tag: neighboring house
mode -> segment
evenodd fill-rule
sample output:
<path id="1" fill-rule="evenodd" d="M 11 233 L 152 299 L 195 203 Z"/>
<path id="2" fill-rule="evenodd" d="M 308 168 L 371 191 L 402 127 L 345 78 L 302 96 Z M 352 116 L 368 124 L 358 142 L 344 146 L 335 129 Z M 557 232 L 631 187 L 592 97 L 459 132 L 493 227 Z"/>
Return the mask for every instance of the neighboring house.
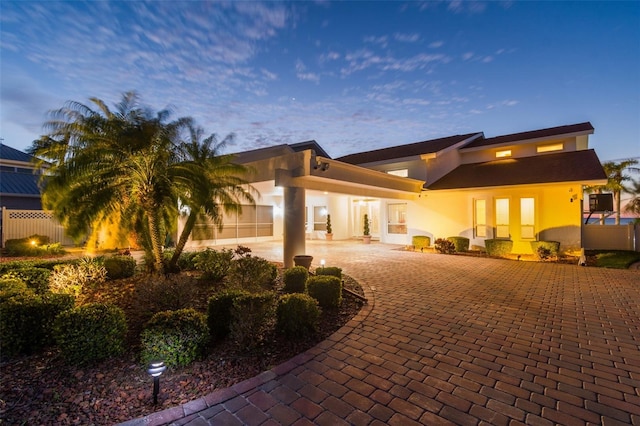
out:
<path id="1" fill-rule="evenodd" d="M 38 210 L 42 210 L 41 199 L 41 195 L 38 184 L 39 172 L 34 172 L 34 166 L 32 163 L 32 156 L 23 152 L 3 144 L 0 144 L 0 207 L 11 209 Z"/>
<path id="2" fill-rule="evenodd" d="M 41 197 L 38 181 L 43 170 L 37 170 L 32 162 L 32 156 L 23 152 L 0 143 L 0 209 L 2 213 L 0 217 L 0 237 L 3 248 L 6 240 L 27 237 L 35 234 L 49 236 L 52 242 L 60 242 L 64 245 L 74 244 L 72 240 L 65 236 L 63 227 L 53 218 L 53 213 L 42 210 Z"/>
<path id="3" fill-rule="evenodd" d="M 284 266 L 291 267 L 294 254 L 305 254 L 305 239 L 324 238 L 327 214 L 331 214 L 334 240 L 362 237 L 364 214 L 369 218 L 372 237 L 383 242 L 409 245 L 413 235 L 428 235 L 432 240 L 454 236 L 465 236 L 476 246 L 483 246 L 487 238 L 501 238 L 514 240 L 513 253 L 531 253 L 530 241 L 539 240 L 561 241 L 561 250 L 581 249 L 581 223 L 583 208 L 583 185 L 604 185 L 607 179 L 597 155 L 588 148 L 588 137 L 594 130 L 590 122 L 571 125 L 488 138 L 481 132 L 449 137 L 353 154 L 332 160 L 315 141 L 279 146 L 238 153 L 236 161 L 250 167 L 254 171 L 248 179 L 261 195 L 256 206 L 246 206 L 241 214 L 225 218 L 225 228 L 220 234 L 210 222 L 198 223 L 189 243 L 190 247 L 283 239 Z"/>

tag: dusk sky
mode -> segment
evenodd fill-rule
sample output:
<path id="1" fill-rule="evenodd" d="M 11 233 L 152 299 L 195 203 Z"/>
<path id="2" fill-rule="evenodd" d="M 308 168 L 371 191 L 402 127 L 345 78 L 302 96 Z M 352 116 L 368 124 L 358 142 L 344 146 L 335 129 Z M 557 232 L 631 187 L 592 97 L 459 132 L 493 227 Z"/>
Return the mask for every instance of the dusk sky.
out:
<path id="1" fill-rule="evenodd" d="M 0 135 L 5 144 L 24 151 L 40 135 L 49 110 L 60 108 L 68 100 L 85 102 L 96 96 L 112 107 L 125 91 L 135 90 L 152 109 L 173 108 L 175 117 L 192 116 L 206 131 L 223 137 L 232 132 L 236 134 L 236 144 L 227 148 L 231 152 L 314 139 L 334 158 L 347 154 L 452 135 L 483 131 L 486 137 L 588 121 L 596 128 L 590 144 L 602 161 L 640 157 L 640 2 L 431 1 L 427 2 L 202 2 L 198 1 L 110 2 L 1 1 L 0 5 L 1 51 Z"/>

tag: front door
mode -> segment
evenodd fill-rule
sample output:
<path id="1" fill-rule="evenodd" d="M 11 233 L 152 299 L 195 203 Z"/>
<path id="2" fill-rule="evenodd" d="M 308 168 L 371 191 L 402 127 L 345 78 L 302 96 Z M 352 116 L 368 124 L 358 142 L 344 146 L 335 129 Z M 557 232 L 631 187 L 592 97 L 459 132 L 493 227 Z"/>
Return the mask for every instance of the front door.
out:
<path id="1" fill-rule="evenodd" d="M 376 199 L 354 199 L 352 206 L 352 216 L 353 220 L 352 227 L 352 237 L 362 237 L 364 230 L 364 218 L 365 214 L 368 215 L 368 219 L 370 224 L 370 233 L 373 238 L 380 238 L 380 220 L 379 222 L 380 201 Z"/>

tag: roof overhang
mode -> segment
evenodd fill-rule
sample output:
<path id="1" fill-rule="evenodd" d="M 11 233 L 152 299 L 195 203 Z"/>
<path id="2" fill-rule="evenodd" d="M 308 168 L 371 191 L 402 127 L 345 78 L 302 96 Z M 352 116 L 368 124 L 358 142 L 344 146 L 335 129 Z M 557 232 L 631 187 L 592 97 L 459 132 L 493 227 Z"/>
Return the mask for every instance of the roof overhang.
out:
<path id="1" fill-rule="evenodd" d="M 334 160 L 326 157 L 316 156 L 312 149 L 293 153 L 243 164 L 251 169 L 251 174 L 246 178 L 252 183 L 274 180 L 275 186 L 304 188 L 304 189 L 373 197 L 400 199 L 416 199 L 421 192 L 425 181 L 400 177 Z"/>

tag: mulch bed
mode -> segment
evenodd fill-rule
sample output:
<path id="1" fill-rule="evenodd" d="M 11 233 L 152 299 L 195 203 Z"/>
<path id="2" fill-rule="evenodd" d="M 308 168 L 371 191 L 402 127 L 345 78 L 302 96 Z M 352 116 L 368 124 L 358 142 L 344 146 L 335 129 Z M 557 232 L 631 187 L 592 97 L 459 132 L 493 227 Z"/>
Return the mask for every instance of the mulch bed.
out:
<path id="1" fill-rule="evenodd" d="M 324 310 L 321 316 L 318 334 L 303 341 L 289 341 L 275 333 L 267 337 L 264 344 L 252 353 L 240 353 L 232 342 L 224 341 L 212 345 L 206 358 L 187 367 L 170 369 L 161 377 L 158 405 L 154 407 L 152 399 L 152 381 L 137 357 L 136 335 L 151 314 L 145 310 L 144 294 L 136 294 L 136 282 L 118 280 L 119 292 L 111 291 L 109 301 L 123 307 L 128 317 L 130 350 L 124 355 L 89 367 L 66 366 L 57 349 L 52 348 L 39 354 L 3 360 L 0 366 L 0 423 L 11 425 L 104 425 L 117 423 L 140 417 L 199 398 L 217 389 L 228 387 L 265 371 L 312 347 L 336 331 L 360 311 L 363 303 L 358 298 L 345 293 L 341 307 L 335 311 Z M 345 275 L 344 287 L 362 295 L 362 290 L 358 283 Z M 89 301 L 100 301 L 103 293 L 96 289 Z"/>

